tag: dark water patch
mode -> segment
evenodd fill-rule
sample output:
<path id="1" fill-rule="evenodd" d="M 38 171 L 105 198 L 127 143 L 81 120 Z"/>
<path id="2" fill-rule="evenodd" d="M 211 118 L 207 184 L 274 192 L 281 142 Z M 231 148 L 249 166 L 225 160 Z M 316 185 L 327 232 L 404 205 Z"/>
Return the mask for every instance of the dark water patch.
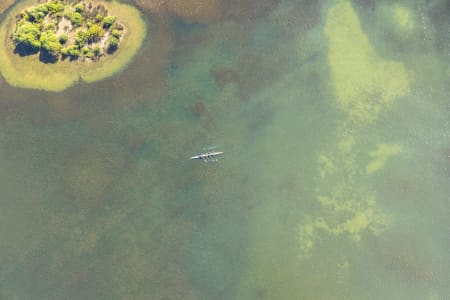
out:
<path id="1" fill-rule="evenodd" d="M 279 15 L 277 14 L 273 16 L 271 20 L 274 22 L 277 27 L 281 28 L 283 32 L 287 35 L 292 36 L 298 36 L 299 32 L 311 30 L 320 24 L 322 15 L 323 1 L 319 0 L 318 1 L 310 0 L 305 1 L 294 1 L 286 2 L 286 5 L 290 5 L 293 7 L 289 7 L 285 13 Z"/>
<path id="2" fill-rule="evenodd" d="M 239 22 L 250 22 L 255 21 L 255 19 L 266 17 L 267 15 L 278 7 L 280 0 L 262 0 L 257 2 L 250 0 L 223 0 L 222 2 L 224 13 L 225 18 L 230 18 Z"/>
<path id="3" fill-rule="evenodd" d="M 270 86 L 270 83 L 276 81 L 293 68 L 292 59 L 292 52 L 294 46 L 289 43 L 279 43 L 282 38 L 277 28 L 268 23 L 262 23 L 258 25 L 252 25 L 238 26 L 237 30 L 243 30 L 240 35 L 232 34 L 230 40 L 226 35 L 224 40 L 220 45 L 220 54 L 230 58 L 227 63 L 217 63 L 213 64 L 209 71 L 210 75 L 213 79 L 217 86 L 222 88 L 229 84 L 235 85 L 238 87 L 241 100 L 248 100 L 263 89 Z"/>
<path id="4" fill-rule="evenodd" d="M 436 29 L 436 44 L 437 48 L 444 51 L 448 50 L 449 44 L 449 35 L 450 21 L 448 17 L 450 13 L 450 2 L 443 0 L 437 0 L 435 1 L 430 1 L 427 3 L 426 10 L 427 13 L 430 17 L 431 23 Z"/>
<path id="5" fill-rule="evenodd" d="M 66 219 L 59 227 L 51 230 L 52 236 L 60 234 L 59 238 L 52 237 L 48 242 L 42 243 L 42 253 L 35 251 L 30 259 L 25 261 L 25 269 L 17 269 L 17 276 L 9 276 L 14 282 L 23 283 L 21 276 L 27 283 L 23 285 L 24 299 L 31 298 L 31 294 L 40 298 L 51 299 L 60 299 L 69 295 L 73 299 L 83 299 L 90 295 L 100 299 L 108 299 L 129 297 L 138 290 L 150 295 L 145 285 L 149 283 L 149 279 L 155 281 L 158 275 L 158 271 L 154 269 L 157 265 L 152 257 L 163 257 L 164 265 L 174 260 L 177 254 L 166 250 L 169 248 L 180 249 L 176 244 L 167 244 L 167 240 L 175 238 L 174 242 L 181 237 L 182 233 L 176 237 L 163 227 L 157 228 L 148 223 L 141 223 L 137 222 L 146 210 L 153 208 L 145 204 L 140 205 L 133 197 L 121 198 L 127 194 L 123 194 L 109 203 L 109 209 L 104 208 L 95 214 L 90 214 L 71 225 L 70 216 L 65 213 Z M 151 239 L 147 239 L 147 244 L 136 245 L 128 240 L 131 236 L 135 236 L 140 230 L 145 230 Z M 111 282 L 115 282 L 115 289 L 110 288 Z M 150 255 L 142 255 L 144 248 Z M 137 253 L 140 257 L 139 261 L 134 261 Z M 113 233 L 118 230 L 123 233 L 118 235 Z M 185 230 L 188 226 L 183 226 L 179 228 Z M 163 289 L 168 286 L 158 286 Z M 155 231 L 147 226 L 154 227 Z"/>
<path id="6" fill-rule="evenodd" d="M 124 146 L 125 150 L 128 154 L 126 160 L 133 160 L 137 163 L 139 159 L 151 159 L 155 154 L 159 152 L 157 147 L 157 143 L 153 140 L 148 138 L 143 132 L 128 132 L 124 137 Z"/>
<path id="7" fill-rule="evenodd" d="M 222 199 L 229 204 L 222 206 L 222 211 L 216 211 L 205 224 L 199 224 L 196 230 L 189 235 L 187 247 L 183 259 L 183 264 L 187 271 L 192 285 L 201 293 L 202 298 L 213 299 L 230 299 L 234 297 L 238 283 L 241 270 L 239 266 L 243 263 L 243 256 L 242 247 L 245 243 L 247 236 L 245 218 L 237 209 L 238 199 Z"/>
<path id="8" fill-rule="evenodd" d="M 187 63 L 191 62 L 194 58 L 195 53 L 201 49 L 202 45 L 207 46 L 210 37 L 208 36 L 209 26 L 202 24 L 195 23 L 191 24 L 186 24 L 180 18 L 176 18 L 172 20 L 172 25 L 171 25 L 174 35 L 175 46 L 173 53 L 173 58 L 171 68 L 172 72 L 178 68 L 180 68 Z"/>
<path id="9" fill-rule="evenodd" d="M 248 134 L 253 137 L 258 136 L 264 131 L 264 129 L 272 123 L 275 114 L 274 103 L 272 102 L 276 102 L 276 99 L 264 99 L 251 104 L 246 106 L 245 110 L 241 113 L 241 117 L 246 120 Z"/>
<path id="10" fill-rule="evenodd" d="M 437 46 L 442 48 L 442 41 L 443 23 L 438 21 L 434 22 L 433 17 L 434 5 L 439 6 L 438 1 L 432 4 L 420 1 L 400 1 L 396 2 L 386 1 L 353 1 L 355 9 L 360 17 L 362 27 L 374 46 L 381 55 L 397 60 L 403 60 L 413 53 L 420 54 L 430 53 Z"/>
<path id="11" fill-rule="evenodd" d="M 170 14 L 181 18 L 188 23 L 195 23 L 210 24 L 222 21 L 228 19 L 232 19 L 239 22 L 250 22 L 256 19 L 266 17 L 271 11 L 275 10 L 280 2 L 279 0 L 264 0 L 257 3 L 250 0 L 237 1 L 221 0 L 199 0 L 179 1 L 181 0 L 158 1 L 148 0 L 150 1 L 135 0 L 136 4 L 152 14 Z"/>
<path id="12" fill-rule="evenodd" d="M 173 35 L 170 25 L 170 20 L 164 16 L 153 17 L 149 32 L 151 32 L 148 43 L 141 51 L 140 55 L 126 71 L 115 78 L 112 82 L 118 91 L 114 104 L 121 106 L 126 106 L 135 103 L 145 103 L 150 105 L 157 104 L 168 92 L 168 88 L 167 77 L 170 64 L 170 58 L 174 46 Z M 133 100 L 129 95 L 135 95 L 137 91 L 139 95 L 139 99 Z"/>
<path id="13" fill-rule="evenodd" d="M 242 211 L 243 199 L 239 197 L 240 192 L 239 185 L 244 184 L 239 175 L 232 177 L 229 170 L 219 162 L 215 165 L 202 163 L 198 165 L 194 163 L 182 173 L 182 177 L 171 190 L 175 188 L 181 189 L 176 197 L 171 197 L 172 201 L 167 204 L 172 220 L 187 220 L 194 224 L 193 230 L 185 236 L 185 242 L 178 260 L 190 283 L 197 292 L 201 298 L 214 299 L 230 299 L 234 295 L 239 276 L 239 262 L 242 258 L 241 246 L 245 241 L 246 234 L 245 225 L 245 215 Z M 227 192 L 232 185 L 236 192 Z M 192 183 L 186 184 L 182 183 L 185 181 Z"/>
<path id="14" fill-rule="evenodd" d="M 210 72 L 215 81 L 219 86 L 223 86 L 227 84 L 236 84 L 239 88 L 240 99 L 244 101 L 249 100 L 251 96 L 259 92 L 265 87 L 270 86 L 270 83 L 276 78 L 282 74 L 283 68 L 279 65 L 288 62 L 279 61 L 275 58 L 271 58 L 261 55 L 249 55 L 241 55 L 231 67 L 213 67 Z"/>
<path id="15" fill-rule="evenodd" d="M 413 233 L 402 232 L 394 233 L 393 232 L 385 236 L 374 239 L 371 243 L 372 247 L 368 250 L 369 256 L 368 262 L 378 265 L 376 273 L 382 274 L 400 286 L 409 287 L 416 292 L 420 291 L 424 292 L 430 288 L 437 288 L 442 280 L 441 276 L 443 275 L 435 265 L 436 261 L 434 258 L 437 253 L 433 253 L 433 249 L 431 245 L 422 240 Z M 397 293 L 391 287 L 384 290 L 387 296 L 391 293 Z M 403 292 L 405 297 L 409 292 L 405 289 Z M 384 285 L 389 285 L 386 281 Z"/>
<path id="16" fill-rule="evenodd" d="M 196 101 L 191 105 L 190 110 L 193 115 L 197 117 L 201 117 L 205 115 L 206 112 L 207 114 L 207 108 L 204 102 L 200 101 Z"/>
<path id="17" fill-rule="evenodd" d="M 174 31 L 177 32 L 177 41 L 181 41 L 194 31 L 199 32 L 197 31 L 201 30 L 205 31 L 208 27 L 208 25 L 199 23 L 185 23 L 183 19 L 178 17 L 174 17 L 172 20 L 172 26 L 174 27 Z"/>

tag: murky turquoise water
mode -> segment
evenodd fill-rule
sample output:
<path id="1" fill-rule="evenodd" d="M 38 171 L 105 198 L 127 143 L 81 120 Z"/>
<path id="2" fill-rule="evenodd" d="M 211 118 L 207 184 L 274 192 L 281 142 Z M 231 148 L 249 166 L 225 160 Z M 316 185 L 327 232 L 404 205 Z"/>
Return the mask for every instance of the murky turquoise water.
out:
<path id="1" fill-rule="evenodd" d="M 448 1 L 315 1 L 283 0 L 266 7 L 259 15 L 233 15 L 208 24 L 188 24 L 175 17 L 148 15 L 150 36 L 137 58 L 126 70 L 110 79 L 91 85 L 80 84 L 60 94 L 11 88 L 6 82 L 0 82 L 0 299 L 450 299 L 450 99 L 450 30 Z M 209 145 L 226 153 L 218 163 L 204 163 L 187 159 Z"/>

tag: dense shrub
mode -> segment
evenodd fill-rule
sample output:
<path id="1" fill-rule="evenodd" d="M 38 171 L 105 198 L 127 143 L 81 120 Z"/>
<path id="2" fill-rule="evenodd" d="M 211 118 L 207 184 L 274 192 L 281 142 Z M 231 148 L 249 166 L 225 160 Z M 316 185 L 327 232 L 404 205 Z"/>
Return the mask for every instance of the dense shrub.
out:
<path id="1" fill-rule="evenodd" d="M 68 48 L 67 47 L 63 47 L 61 50 L 61 54 L 64 56 L 68 56 Z"/>
<path id="2" fill-rule="evenodd" d="M 85 37 L 86 35 L 86 40 L 89 42 L 97 41 L 103 34 L 103 30 L 102 29 L 99 25 L 95 24 L 92 24 L 86 32 Z"/>
<path id="3" fill-rule="evenodd" d="M 62 48 L 61 53 L 66 56 L 70 56 L 74 58 L 78 58 L 81 54 L 81 53 L 78 47 L 74 45 L 69 46 L 64 48 Z"/>
<path id="4" fill-rule="evenodd" d="M 86 43 L 87 39 L 86 34 L 86 32 L 81 29 L 80 29 L 75 32 L 75 43 L 79 46 L 80 46 Z"/>
<path id="5" fill-rule="evenodd" d="M 45 4 L 40 4 L 42 5 L 35 6 L 33 10 L 31 11 L 40 12 L 41 12 L 45 14 L 46 15 L 49 11 L 48 6 Z"/>
<path id="6" fill-rule="evenodd" d="M 59 41 L 59 39 L 53 31 L 49 30 L 47 31 L 42 32 L 41 37 L 40 35 L 41 48 L 47 51 L 50 55 L 57 56 L 59 53 L 62 47 Z"/>
<path id="7" fill-rule="evenodd" d="M 108 28 L 112 26 L 111 25 L 116 21 L 116 18 L 113 16 L 106 16 L 105 18 L 104 16 L 103 22 L 103 26 L 104 28 Z"/>
<path id="8" fill-rule="evenodd" d="M 52 31 L 56 29 L 56 27 L 57 23 L 55 21 L 51 21 L 53 22 L 50 22 L 44 26 L 44 29 L 47 30 L 52 30 Z"/>
<path id="9" fill-rule="evenodd" d="M 30 21 L 29 17 L 29 13 L 28 15 L 27 11 L 22 11 L 19 16 L 17 16 L 18 19 L 23 22 L 24 21 Z"/>
<path id="10" fill-rule="evenodd" d="M 69 49 L 69 55 L 73 57 L 79 57 L 81 54 L 80 50 L 74 45 L 72 45 Z"/>
<path id="11" fill-rule="evenodd" d="M 72 12 L 69 17 L 73 26 L 78 27 L 82 25 L 84 20 L 82 16 L 79 12 Z"/>
<path id="12" fill-rule="evenodd" d="M 32 22 L 38 22 L 42 21 L 46 14 L 44 12 L 36 10 L 28 10 L 30 11 L 26 11 L 27 15 L 28 15 L 27 20 L 31 21 Z"/>
<path id="13" fill-rule="evenodd" d="M 95 17 L 94 20 L 95 18 L 95 22 L 99 23 L 103 21 L 104 16 L 102 14 L 98 13 Z"/>
<path id="14" fill-rule="evenodd" d="M 30 20 L 36 21 L 40 21 L 41 20 L 47 15 L 48 11 L 47 5 L 43 4 L 42 4 L 27 10 L 27 12 L 30 16 Z"/>
<path id="15" fill-rule="evenodd" d="M 120 31 L 116 29 L 114 29 L 111 31 L 111 35 L 116 38 L 119 39 L 121 35 Z"/>
<path id="16" fill-rule="evenodd" d="M 84 7 L 85 8 L 83 3 L 79 3 L 75 5 L 74 8 L 76 12 L 80 13 L 84 11 Z"/>
<path id="17" fill-rule="evenodd" d="M 97 57 L 101 55 L 102 54 L 102 50 L 101 49 L 98 45 L 93 48 L 93 53 L 95 57 Z"/>
<path id="18" fill-rule="evenodd" d="M 40 35 L 40 31 L 39 27 L 31 23 L 26 21 L 21 24 L 16 30 L 13 35 L 13 40 L 16 45 L 26 46 L 24 47 L 30 48 L 30 50 L 38 50 L 41 46 L 41 42 L 39 41 Z"/>
<path id="19" fill-rule="evenodd" d="M 68 35 L 66 33 L 62 33 L 59 37 L 59 41 L 61 44 L 65 44 L 66 43 L 68 39 Z"/>
<path id="20" fill-rule="evenodd" d="M 55 2 L 47 2 L 46 5 L 47 7 L 49 12 L 57 13 L 58 12 L 62 12 L 64 9 L 64 4 L 59 1 Z"/>
<path id="21" fill-rule="evenodd" d="M 117 50 L 119 44 L 119 40 L 116 38 L 112 36 L 109 40 L 108 47 L 108 51 L 111 52 L 115 52 L 113 51 Z"/>

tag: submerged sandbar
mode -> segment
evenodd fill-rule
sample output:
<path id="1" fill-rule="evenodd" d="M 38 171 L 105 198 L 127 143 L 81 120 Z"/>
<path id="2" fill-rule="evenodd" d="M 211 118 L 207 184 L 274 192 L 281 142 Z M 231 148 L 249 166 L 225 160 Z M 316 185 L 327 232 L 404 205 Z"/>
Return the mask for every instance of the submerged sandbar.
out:
<path id="1" fill-rule="evenodd" d="M 96 7 L 100 6 L 105 8 L 121 27 L 118 47 L 112 51 L 104 52 L 96 57 L 92 57 L 92 49 L 98 45 L 108 47 L 111 36 L 111 30 L 104 28 L 104 32 L 99 39 L 83 46 L 87 54 L 75 58 L 60 52 L 68 47 L 75 30 L 81 31 L 85 23 L 81 25 L 71 33 L 67 26 L 65 30 L 69 37 L 67 44 L 62 44 L 58 53 L 53 61 L 43 60 L 41 50 L 34 53 L 18 53 L 17 44 L 12 38 L 17 29 L 18 20 L 23 16 L 23 12 L 47 2 L 44 1 L 28 0 L 13 7 L 0 26 L 0 72 L 7 82 L 17 87 L 40 89 L 51 91 L 61 91 L 72 85 L 77 81 L 92 82 L 111 76 L 125 67 L 133 58 L 143 43 L 146 33 L 146 25 L 141 14 L 135 7 L 115 1 L 87 0 L 78 1 L 64 0 L 64 2 L 76 5 L 81 3 L 85 6 Z M 63 28 L 57 28 L 60 23 L 56 23 L 55 33 L 59 37 Z M 41 23 L 45 27 L 49 22 L 47 16 Z M 103 22 L 98 23 L 102 28 Z M 50 3 L 55 1 L 47 1 Z"/>

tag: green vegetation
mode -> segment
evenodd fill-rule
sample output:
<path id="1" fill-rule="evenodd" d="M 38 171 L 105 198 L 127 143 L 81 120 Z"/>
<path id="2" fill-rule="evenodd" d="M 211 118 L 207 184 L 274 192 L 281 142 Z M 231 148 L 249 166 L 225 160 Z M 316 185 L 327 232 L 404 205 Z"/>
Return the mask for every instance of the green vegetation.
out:
<path id="1" fill-rule="evenodd" d="M 84 21 L 83 16 L 78 12 L 72 12 L 69 17 L 71 21 L 73 26 L 78 27 L 82 25 Z"/>
<path id="2" fill-rule="evenodd" d="M 103 27 L 105 28 L 109 28 L 113 25 L 116 20 L 117 19 L 113 16 L 106 16 L 103 20 Z"/>
<path id="3" fill-rule="evenodd" d="M 120 31 L 116 29 L 114 29 L 111 31 L 111 35 L 117 39 L 119 39 L 121 35 Z"/>
<path id="4" fill-rule="evenodd" d="M 17 28 L 13 35 L 13 40 L 18 47 L 22 46 L 26 48 L 30 48 L 31 51 L 37 50 L 41 47 L 41 43 L 39 39 L 41 33 L 40 28 L 36 25 L 27 21 L 23 21 Z"/>
<path id="5" fill-rule="evenodd" d="M 119 41 L 116 37 L 112 36 L 109 40 L 108 48 L 108 52 L 114 52 L 118 47 Z"/>
<path id="6" fill-rule="evenodd" d="M 66 47 L 61 49 L 61 53 L 65 56 L 69 56 L 73 58 L 78 58 L 81 54 L 81 52 L 79 48 L 75 45 L 70 45 L 72 46 Z"/>
<path id="7" fill-rule="evenodd" d="M 61 45 L 63 45 L 67 42 L 68 38 L 68 35 L 66 33 L 62 33 L 59 37 L 59 41 Z"/>
<path id="8" fill-rule="evenodd" d="M 96 56 L 94 57 L 99 57 L 102 53 L 102 51 L 100 47 L 99 46 L 95 46 L 97 47 L 93 47 L 95 48 L 92 50 L 94 55 Z"/>
<path id="9" fill-rule="evenodd" d="M 95 17 L 94 19 L 96 23 L 99 23 L 103 21 L 104 16 L 100 13 L 98 13 Z"/>
<path id="10" fill-rule="evenodd" d="M 60 43 L 59 39 L 55 34 L 54 32 L 50 31 L 46 31 L 41 34 L 40 40 L 41 44 L 41 49 L 45 50 L 45 51 L 53 57 L 57 57 L 59 54 L 62 47 Z"/>
<path id="11" fill-rule="evenodd" d="M 78 47 L 79 48 L 85 44 L 87 40 L 86 39 L 86 35 L 84 31 L 80 29 L 75 32 L 75 36 L 74 37 L 75 43 Z"/>
<path id="12" fill-rule="evenodd" d="M 75 5 L 74 8 L 76 12 L 80 13 L 84 11 L 84 3 L 79 3 Z"/>
<path id="13" fill-rule="evenodd" d="M 43 51 L 46 55 L 40 55 L 41 60 L 48 58 L 53 62 L 68 56 L 73 60 L 99 59 L 107 53 L 115 52 L 119 48 L 120 42 L 123 36 L 124 26 L 118 22 L 116 17 L 108 14 L 108 10 L 101 4 L 96 6 L 89 2 L 70 0 L 52 0 L 23 10 L 17 18 L 15 31 L 12 36 L 12 40 L 18 52 L 22 55 L 28 55 Z"/>
<path id="14" fill-rule="evenodd" d="M 99 40 L 102 36 L 103 35 L 103 31 L 101 27 L 99 25 L 95 24 L 93 24 L 87 31 L 85 34 L 86 40 L 89 42 L 95 42 Z"/>

